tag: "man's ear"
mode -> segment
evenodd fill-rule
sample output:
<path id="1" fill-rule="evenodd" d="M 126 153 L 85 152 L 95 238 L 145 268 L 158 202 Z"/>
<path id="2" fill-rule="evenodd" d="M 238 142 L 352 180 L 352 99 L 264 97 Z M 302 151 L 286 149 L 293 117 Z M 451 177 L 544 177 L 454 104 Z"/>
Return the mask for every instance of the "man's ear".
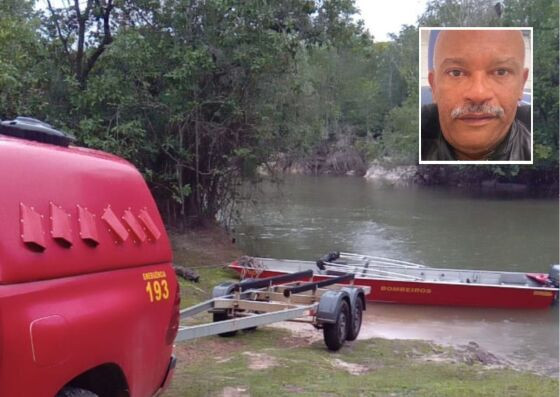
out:
<path id="1" fill-rule="evenodd" d="M 430 70 L 428 76 L 428 81 L 432 91 L 432 101 L 433 103 L 437 103 L 436 92 L 434 71 L 432 70 Z"/>
<path id="2" fill-rule="evenodd" d="M 526 82 L 528 78 L 529 70 L 530 69 L 526 68 L 523 71 L 523 76 L 522 74 L 523 79 L 523 83 L 520 96 L 519 100 L 520 99 L 521 101 L 523 94 L 523 89 L 525 86 Z"/>

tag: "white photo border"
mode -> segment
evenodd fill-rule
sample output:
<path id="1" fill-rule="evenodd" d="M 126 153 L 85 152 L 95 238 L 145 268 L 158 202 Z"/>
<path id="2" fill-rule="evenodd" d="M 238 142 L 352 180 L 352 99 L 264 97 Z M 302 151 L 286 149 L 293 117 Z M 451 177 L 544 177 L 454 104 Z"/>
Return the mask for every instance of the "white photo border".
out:
<path id="1" fill-rule="evenodd" d="M 534 107 L 534 93 L 533 56 L 534 52 L 533 37 L 533 27 L 419 27 L 418 36 L 418 102 L 418 113 L 419 143 L 418 154 L 419 164 L 431 164 L 472 165 L 481 165 L 496 164 L 513 165 L 518 164 L 529 165 L 533 165 L 534 153 L 533 149 L 534 131 L 533 113 Z M 495 161 L 475 160 L 471 161 L 459 160 L 448 161 L 444 160 L 440 161 L 434 161 L 422 160 L 422 137 L 421 131 L 422 125 L 421 114 L 422 104 L 421 100 L 422 78 L 422 31 L 426 31 L 430 32 L 434 30 L 514 30 L 521 31 L 525 30 L 530 32 L 530 42 L 531 50 L 529 64 L 529 71 L 532 83 L 531 92 L 531 126 L 530 130 L 531 136 L 531 159 L 523 161 Z"/>

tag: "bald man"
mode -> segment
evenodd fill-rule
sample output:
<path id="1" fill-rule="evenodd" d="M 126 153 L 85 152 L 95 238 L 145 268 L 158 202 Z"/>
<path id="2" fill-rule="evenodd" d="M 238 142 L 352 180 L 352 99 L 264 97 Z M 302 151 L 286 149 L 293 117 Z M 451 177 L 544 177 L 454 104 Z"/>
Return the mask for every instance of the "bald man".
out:
<path id="1" fill-rule="evenodd" d="M 525 161 L 531 159 L 531 140 L 530 127 L 520 119 L 530 119 L 530 107 L 518 108 L 518 101 L 522 98 L 523 88 L 528 76 L 528 69 L 524 67 L 525 49 L 522 33 L 518 30 L 444 30 L 439 33 L 434 47 L 433 69 L 429 71 L 428 79 L 431 87 L 434 104 L 422 107 L 422 160 L 458 160 L 475 161 L 486 160 L 509 161 Z"/>

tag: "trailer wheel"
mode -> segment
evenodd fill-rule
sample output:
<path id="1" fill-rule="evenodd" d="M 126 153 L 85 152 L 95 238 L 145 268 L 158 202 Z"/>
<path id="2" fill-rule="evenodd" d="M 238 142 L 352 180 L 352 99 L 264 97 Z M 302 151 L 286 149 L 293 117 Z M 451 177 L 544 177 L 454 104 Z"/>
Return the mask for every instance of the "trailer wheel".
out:
<path id="1" fill-rule="evenodd" d="M 348 328 L 348 334 L 346 339 L 349 341 L 353 341 L 357 338 L 361 328 L 362 323 L 363 309 L 363 303 L 360 297 L 358 296 L 355 301 L 355 303 L 353 306 L 350 320 L 348 323 L 349 327 Z"/>
<path id="2" fill-rule="evenodd" d="M 65 387 L 55 396 L 58 397 L 98 397 L 98 395 L 88 390 L 83 389 L 79 388 L 69 387 Z"/>
<path id="3" fill-rule="evenodd" d="M 229 320 L 230 318 L 227 313 L 228 312 L 214 312 L 213 315 L 213 322 L 217 322 L 222 321 Z M 238 331 L 228 331 L 230 332 L 226 332 L 218 334 L 219 336 L 224 337 L 232 337 L 236 335 Z"/>
<path id="4" fill-rule="evenodd" d="M 259 278 L 252 277 L 248 277 L 243 279 L 239 282 L 242 284 L 248 282 L 254 281 L 258 279 Z M 242 331 L 247 332 L 252 332 L 256 330 L 257 328 L 257 326 L 252 326 L 254 327 L 250 327 L 242 329 Z"/>
<path id="5" fill-rule="evenodd" d="M 323 327 L 324 341 L 330 351 L 338 351 L 343 345 L 347 338 L 349 317 L 349 308 L 346 300 L 342 300 L 337 309 L 336 319 L 336 323 L 325 323 Z"/>

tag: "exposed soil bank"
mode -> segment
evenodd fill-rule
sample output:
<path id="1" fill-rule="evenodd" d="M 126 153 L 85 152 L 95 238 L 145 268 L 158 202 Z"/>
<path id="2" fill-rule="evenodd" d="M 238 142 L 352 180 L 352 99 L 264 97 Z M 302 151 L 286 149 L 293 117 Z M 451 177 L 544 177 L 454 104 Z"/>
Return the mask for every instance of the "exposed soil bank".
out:
<path id="1" fill-rule="evenodd" d="M 543 169 L 528 165 L 483 166 L 463 165 L 419 165 L 414 179 L 415 183 L 425 185 L 437 185 L 463 187 L 471 187 L 476 186 L 488 190 L 499 192 L 522 193 L 549 195 L 558 195 L 559 182 L 558 175 L 558 168 Z"/>
<path id="2" fill-rule="evenodd" d="M 235 243 L 232 237 L 220 227 L 216 225 L 206 225 L 208 226 L 190 229 L 183 234 L 176 234 L 172 233 L 170 237 L 173 249 L 174 257 L 174 262 L 184 266 L 197 268 L 212 265 L 225 265 L 241 256 L 242 253 Z"/>
<path id="3" fill-rule="evenodd" d="M 387 183 L 393 185 L 407 185 L 416 182 L 418 169 L 417 166 L 412 165 L 408 166 L 388 166 L 374 161 L 369 167 L 364 177 L 368 180 L 378 182 Z"/>
<path id="4" fill-rule="evenodd" d="M 167 391 L 166 396 L 287 396 L 295 394 L 302 396 L 457 396 L 497 396 L 556 397 L 558 393 L 558 380 L 514 370 L 490 353 L 473 344 L 455 348 L 444 347 L 424 341 L 406 340 L 390 340 L 376 338 L 349 343 L 337 353 L 328 352 L 321 341 L 314 342 L 291 332 L 270 327 L 264 327 L 252 333 L 241 333 L 234 338 L 211 337 L 182 343 L 175 348 L 179 362 L 171 388 Z"/>
<path id="5" fill-rule="evenodd" d="M 456 189 L 464 189 L 479 195 L 505 195 L 515 197 L 550 197 L 559 195 L 558 169 L 555 172 L 535 169 L 519 170 L 515 176 L 505 174 L 501 176 L 493 173 L 489 167 L 479 166 L 451 165 L 440 166 L 436 165 L 389 165 L 377 162 L 372 162 L 369 167 L 364 177 L 373 182 L 378 182 L 396 186 L 409 185 L 413 184 L 425 186 L 441 186 Z"/>
<path id="6" fill-rule="evenodd" d="M 359 151 L 354 147 L 350 138 L 345 138 L 336 142 L 324 142 L 314 147 L 311 153 L 304 158 L 298 157 L 291 157 L 284 154 L 279 154 L 276 159 L 260 169 L 261 173 L 266 174 L 272 172 L 290 174 L 317 175 L 349 175 L 364 176 L 367 170 L 367 163 Z"/>
<path id="7" fill-rule="evenodd" d="M 308 325 L 294 329 L 281 329 L 269 326 L 250 333 L 242 332 L 234 338 L 207 337 L 177 344 L 175 351 L 178 361 L 173 383 L 164 396 L 267 396 L 271 395 L 332 396 L 354 395 L 375 396 L 554 396 L 558 396 L 558 379 L 516 370 L 511 364 L 474 343 L 456 347 L 444 347 L 430 342 L 410 340 L 391 340 L 379 338 L 364 339 L 349 343 L 338 353 L 330 353 L 325 349 L 321 332 Z M 222 267 L 241 254 L 228 235 L 218 228 L 212 227 L 172 236 L 176 264 L 196 268 L 202 278 L 198 284 L 181 281 L 183 307 L 208 298 L 214 285 L 236 275 Z"/>
<path id="8" fill-rule="evenodd" d="M 355 148 L 350 139 L 345 141 L 335 142 L 324 142 L 316 147 L 306 158 L 293 158 L 280 154 L 276 159 L 260 169 L 262 174 L 275 173 L 313 175 L 342 175 L 363 176 L 369 180 L 396 185 L 416 184 L 423 185 L 435 185 L 459 187 L 478 187 L 484 190 L 500 192 L 538 194 L 547 196 L 559 194 L 559 171 L 558 166 L 548 167 L 529 165 L 472 165 L 459 163 L 447 165 L 421 165 L 415 164 L 401 165 L 393 164 L 391 159 L 376 160 L 368 164 L 363 155 Z"/>

